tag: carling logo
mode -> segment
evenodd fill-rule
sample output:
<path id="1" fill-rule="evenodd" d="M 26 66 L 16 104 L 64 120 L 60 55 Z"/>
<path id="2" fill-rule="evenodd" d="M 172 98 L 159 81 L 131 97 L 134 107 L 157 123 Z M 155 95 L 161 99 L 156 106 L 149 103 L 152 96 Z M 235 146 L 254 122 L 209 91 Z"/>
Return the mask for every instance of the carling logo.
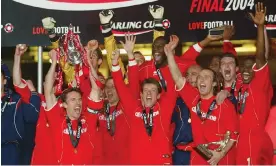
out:
<path id="1" fill-rule="evenodd" d="M 120 22 L 114 22 L 112 25 L 112 33 L 116 36 L 125 36 L 125 33 L 129 31 L 130 32 L 134 35 L 139 35 L 147 33 L 152 32 L 154 27 L 154 22 L 152 21 L 129 21 L 127 22 L 124 21 Z M 164 29 L 168 29 L 170 27 L 170 23 L 168 19 L 164 19 L 162 24 Z"/>
<path id="2" fill-rule="evenodd" d="M 82 11 L 97 10 L 110 9 L 126 7 L 138 5 L 153 2 L 158 0 L 12 0 L 14 1 L 22 4 L 40 8 L 57 10 L 76 11 Z"/>

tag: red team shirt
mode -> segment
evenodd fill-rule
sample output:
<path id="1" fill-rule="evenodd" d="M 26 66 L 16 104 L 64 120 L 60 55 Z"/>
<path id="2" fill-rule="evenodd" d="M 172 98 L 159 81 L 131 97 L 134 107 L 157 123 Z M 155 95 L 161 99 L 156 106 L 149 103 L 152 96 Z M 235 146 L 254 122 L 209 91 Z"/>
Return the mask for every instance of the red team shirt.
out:
<path id="1" fill-rule="evenodd" d="M 260 69 L 256 69 L 256 65 L 253 66 L 253 68 L 255 75 L 252 81 L 248 84 L 243 84 L 242 87 L 243 96 L 246 89 L 247 91 L 245 108 L 243 113 L 239 115 L 240 127 L 240 134 L 237 145 L 237 164 L 272 164 L 273 150 L 273 146 L 270 138 L 265 130 L 265 125 L 267 121 L 269 113 L 271 99 L 273 94 L 272 90 L 272 85 L 270 79 L 269 68 L 267 64 Z"/>
<path id="2" fill-rule="evenodd" d="M 143 108 L 140 101 L 135 98 L 132 93 L 124 83 L 123 80 L 122 73 L 120 70 L 119 66 L 116 66 L 117 69 L 111 69 L 113 70 L 112 74 L 117 91 L 121 102 L 124 108 L 125 113 L 130 121 L 130 130 L 129 132 L 130 140 L 129 144 L 124 146 L 129 146 L 130 150 L 130 164 L 171 164 L 171 155 L 170 130 L 171 115 L 174 107 L 176 102 L 169 102 L 166 100 L 170 97 L 176 97 L 174 91 L 168 91 L 159 102 L 157 102 L 153 108 L 153 129 L 151 137 L 147 134 L 142 117 Z M 136 65 L 131 67 L 136 67 L 136 71 L 138 69 Z M 146 110 L 148 115 L 149 109 Z"/>
<path id="3" fill-rule="evenodd" d="M 46 114 L 51 125 L 56 127 L 51 127 L 52 133 L 52 138 L 55 149 L 55 153 L 58 163 L 58 164 L 62 164 L 66 165 L 77 164 L 81 165 L 84 164 L 93 164 L 93 153 L 97 153 L 94 149 L 95 146 L 92 141 L 95 135 L 96 129 L 94 125 L 96 123 L 97 117 L 96 115 L 92 115 L 85 112 L 82 114 L 81 119 L 82 127 L 81 131 L 81 135 L 78 146 L 74 148 L 71 142 L 67 126 L 65 115 L 61 116 L 60 112 L 65 111 L 61 106 L 61 105 L 58 101 L 53 107 L 46 111 Z M 76 132 L 77 126 L 77 120 L 71 121 L 73 130 L 74 136 L 76 136 L 77 130 Z"/>
<path id="4" fill-rule="evenodd" d="M 216 105 L 214 109 L 208 118 L 202 124 L 202 120 L 198 116 L 196 112 L 196 106 L 200 98 L 199 92 L 189 84 L 185 83 L 183 88 L 179 89 L 179 93 L 180 95 L 187 105 L 191 113 L 191 123 L 192 127 L 193 139 L 195 145 L 204 144 L 211 142 L 222 140 L 224 136 L 219 136 L 216 134 L 225 134 L 227 130 L 231 132 L 230 138 L 233 140 L 237 140 L 238 123 L 237 116 L 235 112 L 235 108 L 230 101 L 226 100 L 220 105 Z M 218 164 L 235 164 L 235 157 L 236 151 L 235 147 L 231 147 L 233 148 L 222 158 Z M 198 154 L 198 153 L 193 150 L 191 158 L 191 164 L 208 165 L 207 161 Z M 215 95 L 209 99 L 201 99 L 201 106 L 202 115 L 206 117 L 206 114 L 211 104 L 215 98 Z M 213 150 L 219 147 L 215 145 L 209 145 L 209 149 Z"/>
<path id="5" fill-rule="evenodd" d="M 54 151 L 54 147 L 51 135 L 52 135 L 50 128 L 50 124 L 48 121 L 45 111 L 46 104 L 45 101 L 45 97 L 42 95 L 40 95 L 41 100 L 41 104 L 39 116 L 36 128 L 35 145 L 33 152 L 31 164 L 34 165 L 53 165 L 57 164 L 57 159 L 55 158 Z"/>
<path id="6" fill-rule="evenodd" d="M 120 102 L 119 102 L 117 106 L 111 106 L 110 108 L 110 112 L 109 117 L 111 120 L 113 112 L 116 110 L 115 115 L 115 133 L 112 137 L 111 135 L 107 128 L 106 114 L 102 113 L 98 115 L 99 122 L 98 131 L 104 134 L 102 134 L 102 139 L 103 159 L 102 164 L 107 165 L 114 165 L 112 164 L 119 165 L 128 164 L 129 154 L 129 146 L 127 146 L 129 141 L 129 137 L 130 123 L 127 119 L 127 117 L 124 112 L 124 108 Z M 113 125 L 111 121 L 110 120 L 110 125 Z"/>

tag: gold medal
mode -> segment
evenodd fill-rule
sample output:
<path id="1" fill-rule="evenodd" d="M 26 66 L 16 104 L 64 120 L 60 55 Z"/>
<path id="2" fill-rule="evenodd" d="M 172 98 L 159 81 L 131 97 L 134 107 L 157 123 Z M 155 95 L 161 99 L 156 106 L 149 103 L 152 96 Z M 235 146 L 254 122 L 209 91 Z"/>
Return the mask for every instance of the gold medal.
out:
<path id="1" fill-rule="evenodd" d="M 191 123 L 191 118 L 189 118 L 188 121 L 188 123 Z"/>
<path id="2" fill-rule="evenodd" d="M 77 149 L 74 149 L 74 153 L 77 154 Z"/>

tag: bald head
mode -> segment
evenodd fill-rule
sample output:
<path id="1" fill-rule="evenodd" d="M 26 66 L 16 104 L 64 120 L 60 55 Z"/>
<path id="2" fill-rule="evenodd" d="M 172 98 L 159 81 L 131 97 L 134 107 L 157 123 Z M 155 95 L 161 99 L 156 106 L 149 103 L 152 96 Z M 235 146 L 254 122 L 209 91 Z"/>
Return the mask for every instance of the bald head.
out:
<path id="1" fill-rule="evenodd" d="M 196 83 L 198 74 L 199 74 L 202 69 L 199 65 L 193 65 L 189 67 L 186 73 L 186 78 L 189 83 L 194 87 L 196 87 Z"/>

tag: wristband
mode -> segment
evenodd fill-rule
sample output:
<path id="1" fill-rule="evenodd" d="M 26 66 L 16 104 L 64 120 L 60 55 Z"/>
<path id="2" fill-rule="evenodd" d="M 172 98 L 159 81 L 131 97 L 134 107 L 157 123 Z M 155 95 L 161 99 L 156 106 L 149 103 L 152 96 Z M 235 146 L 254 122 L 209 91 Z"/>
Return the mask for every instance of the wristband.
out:
<path id="1" fill-rule="evenodd" d="M 103 30 L 111 28 L 111 24 L 109 23 L 105 23 L 107 24 L 102 24 L 102 28 Z"/>
<path id="2" fill-rule="evenodd" d="M 55 33 L 55 29 L 53 28 L 51 29 L 46 29 L 48 33 L 48 35 L 56 34 Z"/>

